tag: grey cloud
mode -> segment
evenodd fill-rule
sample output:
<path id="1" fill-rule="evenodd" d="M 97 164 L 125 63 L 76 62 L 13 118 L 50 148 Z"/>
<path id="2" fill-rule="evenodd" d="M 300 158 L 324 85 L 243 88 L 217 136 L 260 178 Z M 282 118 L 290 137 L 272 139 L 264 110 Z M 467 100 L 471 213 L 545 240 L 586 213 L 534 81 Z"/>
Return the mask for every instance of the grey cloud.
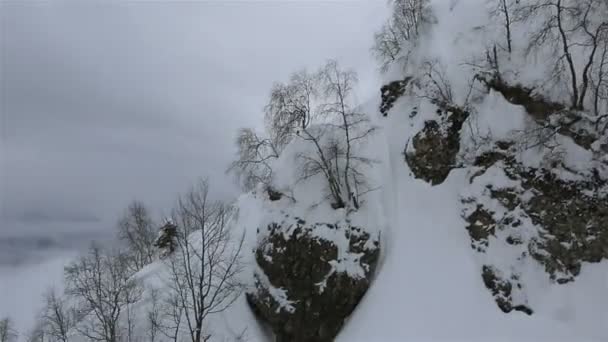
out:
<path id="1" fill-rule="evenodd" d="M 224 171 L 234 152 L 232 143 L 235 130 L 242 126 L 261 126 L 261 110 L 272 82 L 286 78 L 290 72 L 303 66 L 314 67 L 330 57 L 336 57 L 361 72 L 361 94 L 370 94 L 376 89 L 375 68 L 368 51 L 373 31 L 382 21 L 386 5 L 381 1 L 357 2 L 205 2 L 84 3 L 76 2 L 0 2 L 0 97 L 1 133 L 0 196 L 2 208 L 0 234 L 22 230 L 94 230 L 113 225 L 117 214 L 133 198 L 143 199 L 158 212 L 170 205 L 177 193 L 183 191 L 199 176 L 211 178 L 216 196 L 232 197 L 238 192 Z"/>

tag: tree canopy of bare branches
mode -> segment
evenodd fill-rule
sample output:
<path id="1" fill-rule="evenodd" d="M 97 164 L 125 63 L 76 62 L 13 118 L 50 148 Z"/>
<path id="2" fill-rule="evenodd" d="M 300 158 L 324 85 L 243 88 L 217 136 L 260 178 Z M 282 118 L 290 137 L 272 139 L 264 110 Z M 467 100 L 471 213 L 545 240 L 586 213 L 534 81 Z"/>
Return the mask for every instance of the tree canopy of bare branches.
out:
<path id="1" fill-rule="evenodd" d="M 374 36 L 374 43 L 372 51 L 380 63 L 383 70 L 396 61 L 407 61 L 411 52 L 416 45 L 418 40 L 426 25 L 432 22 L 432 15 L 429 4 L 429 0 L 392 0 L 392 13 L 390 17 L 380 30 Z"/>
<path id="2" fill-rule="evenodd" d="M 97 246 L 92 245 L 88 254 L 81 257 L 65 268 L 66 293 L 78 302 L 78 316 L 84 318 L 76 325 L 76 329 L 84 336 L 92 341 L 118 342 L 123 334 L 120 322 L 121 315 L 127 307 L 140 299 L 142 290 L 137 281 L 133 279 L 128 262 L 128 256 L 123 253 L 106 251 Z"/>
<path id="3" fill-rule="evenodd" d="M 530 21 L 541 22 L 531 36 L 527 51 L 528 53 L 550 47 L 554 48 L 556 59 L 554 63 L 552 79 L 557 82 L 564 78 L 568 80 L 571 100 L 569 105 L 573 109 L 583 110 L 588 102 L 588 96 L 593 77 L 592 72 L 596 70 L 596 77 L 604 77 L 603 68 L 599 68 L 597 59 L 599 50 L 600 58 L 599 65 L 603 64 L 601 56 L 608 41 L 606 40 L 608 28 L 608 3 L 604 0 L 537 0 L 533 1 L 523 1 L 514 11 L 515 21 Z M 598 93 L 594 91 L 592 101 L 595 105 Z M 596 80 L 596 84 L 605 82 Z"/>
<path id="4" fill-rule="evenodd" d="M 76 319 L 74 310 L 68 306 L 66 299 L 58 294 L 55 289 L 49 289 L 44 297 L 45 303 L 41 317 L 45 332 L 53 341 L 68 342 L 69 331 L 76 325 Z"/>
<path id="5" fill-rule="evenodd" d="M 367 186 L 362 168 L 372 162 L 359 154 L 357 148 L 374 130 L 367 116 L 354 105 L 354 87 L 357 82 L 357 76 L 352 70 L 342 70 L 336 61 L 330 60 L 316 74 L 303 71 L 293 74 L 288 83 L 275 85 L 271 93 L 269 103 L 266 107 L 266 118 L 271 135 L 278 141 L 287 142 L 298 138 L 309 144 L 314 152 L 302 152 L 297 155 L 297 159 L 300 163 L 302 180 L 321 174 L 326 181 L 328 191 L 334 208 L 342 208 L 346 206 L 356 209 L 359 207 L 359 196 L 367 190 Z"/>
<path id="6" fill-rule="evenodd" d="M 190 340 L 194 342 L 208 341 L 212 333 L 206 323 L 209 315 L 223 311 L 231 305 L 241 293 L 242 287 L 237 276 L 241 269 L 240 254 L 244 238 L 236 239 L 231 238 L 229 221 L 234 213 L 234 208 L 225 203 L 208 199 L 209 184 L 202 180 L 188 192 L 179 198 L 172 214 L 173 221 L 178 227 L 178 249 L 166 260 L 169 270 L 170 302 L 173 306 L 174 320 L 178 329 L 183 316 Z"/>
<path id="7" fill-rule="evenodd" d="M 129 258 L 129 263 L 133 271 L 137 271 L 153 261 L 155 253 L 154 244 L 157 235 L 154 223 L 148 211 L 143 203 L 139 201 L 134 201 L 129 204 L 123 216 L 119 219 L 118 226 L 118 236 L 119 240 L 125 243 Z"/>
<path id="8" fill-rule="evenodd" d="M 12 320 L 10 317 L 6 317 L 0 320 L 0 342 L 15 342 L 18 336 L 17 332 L 15 329 L 14 324 Z"/>
<path id="9" fill-rule="evenodd" d="M 256 133 L 253 129 L 247 128 L 242 128 L 238 133 L 236 143 L 238 150 L 238 157 L 231 165 L 228 171 L 235 174 L 243 190 L 247 191 L 251 190 L 260 183 L 265 185 L 270 188 L 273 172 L 270 161 L 279 157 L 279 149 L 271 138 L 264 138 Z"/>
<path id="10" fill-rule="evenodd" d="M 512 29 L 511 27 L 513 23 L 511 11 L 512 6 L 511 2 L 514 0 L 495 0 L 497 4 L 495 9 L 490 12 L 491 16 L 501 17 L 502 19 L 505 32 L 506 49 L 510 55 L 513 49 L 512 44 Z"/>

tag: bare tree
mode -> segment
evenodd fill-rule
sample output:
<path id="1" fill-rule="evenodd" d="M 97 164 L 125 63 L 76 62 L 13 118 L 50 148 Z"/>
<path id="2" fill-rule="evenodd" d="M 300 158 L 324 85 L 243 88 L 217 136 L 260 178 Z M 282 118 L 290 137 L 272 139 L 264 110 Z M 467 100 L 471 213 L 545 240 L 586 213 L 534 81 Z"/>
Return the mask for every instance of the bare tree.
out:
<path id="1" fill-rule="evenodd" d="M 138 201 L 133 201 L 129 205 L 124 214 L 118 223 L 118 238 L 125 243 L 129 253 L 131 266 L 135 272 L 153 261 L 154 257 L 154 244 L 156 237 L 155 225 L 148 211 L 142 202 Z"/>
<path id="2" fill-rule="evenodd" d="M 11 317 L 6 317 L 0 320 L 0 342 L 13 342 L 17 340 L 18 335 L 13 323 L 12 319 L 9 318 Z"/>
<path id="3" fill-rule="evenodd" d="M 580 87 L 580 96 L 578 104 L 578 108 L 583 109 L 584 107 L 587 91 L 590 84 L 591 72 L 595 59 L 596 54 L 601 44 L 605 44 L 604 38 L 608 29 L 608 20 L 605 16 L 608 16 L 608 3 L 603 0 L 587 0 L 582 3 L 583 8 L 582 10 L 583 14 L 580 24 L 586 38 L 583 44 L 587 46 L 589 50 L 588 56 L 582 72 L 582 79 Z M 591 16 L 596 16 L 598 11 L 604 17 L 600 22 L 591 19 Z M 601 57 L 600 64 L 604 63 L 604 56 Z"/>
<path id="4" fill-rule="evenodd" d="M 306 134 L 304 131 L 308 128 L 315 114 L 315 99 L 319 96 L 318 83 L 314 75 L 305 70 L 301 70 L 291 75 L 288 83 L 276 83 L 271 90 L 270 100 L 265 109 L 266 114 L 265 119 L 273 142 L 282 149 L 288 143 L 297 135 Z"/>
<path id="5" fill-rule="evenodd" d="M 503 19 L 503 24 L 505 31 L 505 38 L 507 45 L 507 51 L 512 54 L 512 33 L 511 29 L 512 21 L 510 8 L 511 8 L 510 4 L 510 0 L 497 0 L 497 7 L 490 13 L 494 16 L 501 16 Z"/>
<path id="6" fill-rule="evenodd" d="M 322 112 L 338 122 L 337 129 L 342 133 L 343 138 L 331 144 L 334 158 L 338 159 L 334 163 L 337 168 L 342 170 L 336 171 L 340 185 L 344 187 L 341 197 L 354 206 L 355 210 L 359 208 L 359 196 L 369 189 L 366 180 L 362 172 L 362 168 L 371 164 L 371 160 L 358 154 L 356 150 L 357 144 L 366 139 L 377 129 L 370 124 L 368 116 L 360 111 L 354 104 L 353 97 L 354 87 L 358 81 L 356 73 L 351 70 L 342 70 L 335 60 L 331 60 L 320 70 L 319 75 L 325 99 Z M 339 153 L 341 144 L 344 151 L 343 155 Z M 339 156 L 343 158 L 340 168 Z"/>
<path id="7" fill-rule="evenodd" d="M 590 74 L 595 62 L 595 58 L 603 36 L 608 27 L 608 5 L 605 0 L 539 0 L 530 2 L 521 6 L 515 11 L 517 20 L 530 21 L 540 21 L 538 28 L 532 35 L 527 49 L 527 53 L 554 45 L 556 52 L 556 59 L 553 70 L 553 78 L 558 81 L 565 74 L 569 77 L 571 99 L 570 108 L 584 110 L 591 78 Z M 575 59 L 575 54 L 582 56 L 583 62 L 582 70 L 578 68 Z"/>
<path id="8" fill-rule="evenodd" d="M 271 134 L 284 142 L 295 138 L 303 140 L 312 147 L 312 151 L 298 153 L 297 158 L 301 165 L 301 181 L 320 174 L 325 178 L 333 208 L 347 207 L 357 209 L 359 205 L 359 196 L 368 190 L 362 171 L 362 167 L 371 164 L 371 160 L 360 155 L 357 148 L 374 130 L 367 117 L 354 104 L 353 88 L 358 80 L 354 71 L 341 69 L 336 61 L 328 61 L 315 75 L 303 71 L 292 75 L 288 83 L 275 85 L 266 108 L 266 117 Z"/>
<path id="9" fill-rule="evenodd" d="M 223 311 L 229 307 L 241 293 L 242 287 L 237 278 L 237 274 L 241 271 L 240 254 L 243 242 L 243 237 L 237 240 L 232 239 L 228 223 L 234 212 L 232 207 L 222 202 L 209 200 L 209 184 L 201 180 L 187 193 L 179 198 L 173 213 L 173 221 L 178 225 L 178 248 L 167 260 L 169 266 L 171 299 L 176 300 L 174 304 L 180 307 L 179 316 L 183 313 L 191 342 L 207 341 L 212 336 L 206 324 L 209 315 Z"/>
<path id="10" fill-rule="evenodd" d="M 451 84 L 442 65 L 435 61 L 428 61 L 423 64 L 423 84 L 425 85 L 422 97 L 429 99 L 433 103 L 441 107 L 446 107 L 454 104 L 454 98 Z"/>
<path id="11" fill-rule="evenodd" d="M 162 323 L 161 306 L 159 290 L 154 288 L 150 290 L 150 304 L 149 308 L 146 313 L 146 320 L 148 324 L 147 328 L 148 336 L 148 342 L 155 342 L 158 335 L 162 328 Z"/>
<path id="12" fill-rule="evenodd" d="M 429 0 L 391 0 L 392 8 L 392 13 L 388 21 L 383 26 L 374 36 L 374 43 L 372 51 L 381 64 L 382 69 L 385 70 L 392 63 L 399 60 L 407 61 L 411 52 L 416 45 L 425 25 L 432 21 L 432 16 L 429 4 Z"/>
<path id="13" fill-rule="evenodd" d="M 159 331 L 166 337 L 175 342 L 179 340 L 181 324 L 184 314 L 184 310 L 180 296 L 177 291 L 172 291 L 168 297 L 166 297 L 161 309 L 162 314 L 159 326 Z"/>
<path id="14" fill-rule="evenodd" d="M 111 253 L 103 250 L 94 244 L 90 249 L 88 254 L 81 257 L 65 268 L 66 293 L 79 302 L 79 308 L 80 316 L 84 317 L 76 327 L 79 332 L 91 341 L 117 342 L 121 337 L 120 317 L 125 307 L 139 300 L 142 291 L 136 280 L 132 279 L 132 273 L 128 264 L 128 257 L 124 253 L 116 252 Z"/>
<path id="15" fill-rule="evenodd" d="M 232 163 L 228 171 L 234 173 L 245 191 L 249 191 L 256 187 L 260 183 L 264 185 L 268 188 L 271 187 L 271 183 L 273 172 L 270 161 L 279 157 L 279 150 L 272 139 L 260 137 L 254 130 L 247 128 L 242 128 L 237 135 L 236 143 L 238 150 L 238 159 Z"/>
<path id="16" fill-rule="evenodd" d="M 596 129 L 601 131 L 603 135 L 608 128 L 608 123 L 604 123 L 604 127 L 600 130 L 599 127 L 602 122 L 608 117 L 608 32 L 605 32 L 601 38 L 601 42 L 602 46 L 599 58 L 599 62 L 595 65 L 595 69 L 592 75 L 594 76 L 591 81 L 593 85 L 594 92 L 593 97 L 593 104 L 594 112 L 597 118 L 595 124 Z"/>
<path id="17" fill-rule="evenodd" d="M 49 337 L 56 341 L 68 342 L 68 333 L 75 325 L 76 321 L 75 314 L 72 309 L 68 307 L 65 299 L 58 295 L 54 289 L 49 289 L 44 298 L 45 302 L 42 314 L 42 320 Z"/>

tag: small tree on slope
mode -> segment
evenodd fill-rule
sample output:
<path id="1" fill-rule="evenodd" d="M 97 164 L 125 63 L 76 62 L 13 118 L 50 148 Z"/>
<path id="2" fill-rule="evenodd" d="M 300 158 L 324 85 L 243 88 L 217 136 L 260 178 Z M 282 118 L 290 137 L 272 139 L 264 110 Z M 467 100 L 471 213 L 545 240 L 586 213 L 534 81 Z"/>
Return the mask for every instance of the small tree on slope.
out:
<path id="1" fill-rule="evenodd" d="M 300 180 L 305 180 L 317 175 L 323 175 L 334 208 L 347 207 L 357 209 L 360 203 L 359 198 L 368 188 L 363 172 L 364 167 L 370 165 L 372 161 L 360 155 L 358 147 L 376 129 L 370 125 L 368 117 L 354 105 L 354 87 L 357 81 L 357 76 L 353 71 L 341 69 L 337 62 L 332 60 L 328 62 L 317 72 L 313 74 L 303 71 L 293 74 L 287 84 L 278 83 L 274 86 L 266 110 L 266 118 L 273 140 L 286 144 L 295 138 L 305 142 L 311 147 L 311 151 L 299 153 L 296 157 L 300 164 L 301 175 Z"/>
<path id="2" fill-rule="evenodd" d="M 82 318 L 76 326 L 76 330 L 91 341 L 119 342 L 123 333 L 120 324 L 121 315 L 127 307 L 140 299 L 142 290 L 138 283 L 132 278 L 127 255 L 119 252 L 111 253 L 103 250 L 94 244 L 90 249 L 88 254 L 71 263 L 65 269 L 66 293 L 79 302 L 78 311 Z"/>
<path id="3" fill-rule="evenodd" d="M 209 315 L 224 311 L 237 299 L 243 289 L 236 276 L 241 271 L 240 254 L 244 237 L 234 241 L 230 236 L 229 221 L 234 212 L 232 207 L 224 203 L 210 200 L 208 196 L 209 187 L 207 181 L 201 181 L 187 193 L 179 198 L 171 219 L 178 227 L 177 241 L 178 245 L 176 251 L 166 260 L 169 270 L 171 303 L 175 306 L 169 309 L 182 315 L 187 326 L 190 342 L 208 341 L 212 334 L 207 323 Z M 177 331 L 182 317 L 177 320 Z"/>

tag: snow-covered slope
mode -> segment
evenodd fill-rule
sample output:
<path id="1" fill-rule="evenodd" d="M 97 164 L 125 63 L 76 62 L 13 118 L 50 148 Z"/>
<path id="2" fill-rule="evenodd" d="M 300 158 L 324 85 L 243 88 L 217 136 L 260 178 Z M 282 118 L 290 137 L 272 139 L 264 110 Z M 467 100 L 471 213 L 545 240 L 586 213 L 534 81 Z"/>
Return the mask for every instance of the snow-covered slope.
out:
<path id="1" fill-rule="evenodd" d="M 385 117 L 379 112 L 380 96 L 379 92 L 362 108 L 379 129 L 362 148 L 365 154 L 377 162 L 366 172 L 375 190 L 367 194 L 362 209 L 349 219 L 380 237 L 381 255 L 371 286 L 339 334 L 337 341 L 603 341 L 608 339 L 608 261 L 584 265 L 575 280 L 561 285 L 550 279 L 540 263 L 530 258 L 519 258 L 520 249 L 493 242 L 490 251 L 482 255 L 471 247 L 471 239 L 466 228 L 464 198 L 473 196 L 483 198 L 484 185 L 509 182 L 499 168 L 489 169 L 475 182 L 470 181 L 474 170 L 463 165 L 452 169 L 445 181 L 433 186 L 413 175 L 404 155 L 409 143 L 428 121 L 437 119 L 437 107 L 426 98 L 407 95 L 400 97 Z M 432 6 L 436 21 L 413 55 L 408 71 L 413 72 L 425 61 L 432 60 L 437 62 L 451 87 L 455 104 L 462 106 L 472 92 L 469 83 L 476 72 L 471 64 L 486 52 L 488 42 L 500 35 L 500 26 L 488 14 L 488 2 L 483 0 L 433 0 Z M 261 189 L 244 195 L 237 201 L 238 216 L 234 222 L 236 232 L 245 231 L 245 270 L 240 277 L 253 287 L 253 274 L 257 267 L 252 251 L 258 244 L 258 230 L 279 219 L 286 212 L 314 222 L 340 222 L 346 214 L 321 203 L 323 185 L 320 177 L 296 183 L 294 155 L 306 148 L 292 143 L 274 164 L 277 188 L 288 190 L 298 200 L 295 204 L 286 198 L 272 202 Z M 460 137 L 460 159 L 492 147 L 472 142 L 473 129 L 478 136 L 492 136 L 492 143 L 501 139 L 517 139 L 514 134 L 534 125 L 521 106 L 512 105 L 499 92 L 474 90 L 474 98 L 468 105 L 475 114 L 468 117 Z M 269 332 L 255 319 L 243 294 L 229 310 L 213 316 L 209 325 L 217 341 L 234 340 L 244 331 L 245 341 L 270 341 Z M 532 316 L 516 310 L 506 314 L 499 309 L 492 294 L 482 281 L 481 268 L 489 263 L 501 270 L 515 270 L 525 287 L 514 290 L 514 299 L 532 307 Z M 541 57 L 531 64 L 515 56 L 504 62 L 514 80 L 530 85 L 541 84 L 543 61 Z M 560 136 L 565 167 L 583 172 L 592 163 L 589 151 L 583 150 L 565 136 Z M 163 288 L 162 262 L 157 262 L 138 274 L 148 287 Z M 547 150 L 522 151 L 518 157 L 526 166 L 540 165 Z M 404 77 L 404 70 L 396 68 L 387 74 L 387 82 Z M 534 235 L 539 228 L 525 221 L 522 230 Z M 515 43 L 522 41 L 526 30 L 514 30 Z M 284 306 L 290 306 L 283 289 L 274 289 L 277 297 L 285 296 Z M 321 237 L 328 232 L 317 232 Z M 573 176 L 562 172 L 563 177 Z"/>
<path id="2" fill-rule="evenodd" d="M 413 105 L 402 98 L 386 119 L 380 120 L 383 126 L 382 135 L 386 141 L 387 157 L 381 164 L 390 180 L 382 188 L 384 203 L 388 203 L 389 224 L 384 234 L 384 263 L 379 269 L 375 281 L 339 337 L 339 341 L 584 341 L 599 341 L 608 337 L 605 327 L 608 322 L 608 304 L 603 294 L 608 288 L 608 262 L 589 266 L 576 282 L 567 286 L 551 284 L 539 265 L 534 271 L 538 278 L 537 288 L 530 290 L 535 300 L 536 313 L 532 316 L 517 312 L 506 314 L 499 310 L 481 279 L 480 266 L 476 260 L 458 203 L 461 194 L 469 185 L 464 170 L 453 170 L 445 183 L 435 187 L 413 178 L 404 159 L 403 152 L 407 141 L 416 131 L 405 113 L 410 113 Z"/>

